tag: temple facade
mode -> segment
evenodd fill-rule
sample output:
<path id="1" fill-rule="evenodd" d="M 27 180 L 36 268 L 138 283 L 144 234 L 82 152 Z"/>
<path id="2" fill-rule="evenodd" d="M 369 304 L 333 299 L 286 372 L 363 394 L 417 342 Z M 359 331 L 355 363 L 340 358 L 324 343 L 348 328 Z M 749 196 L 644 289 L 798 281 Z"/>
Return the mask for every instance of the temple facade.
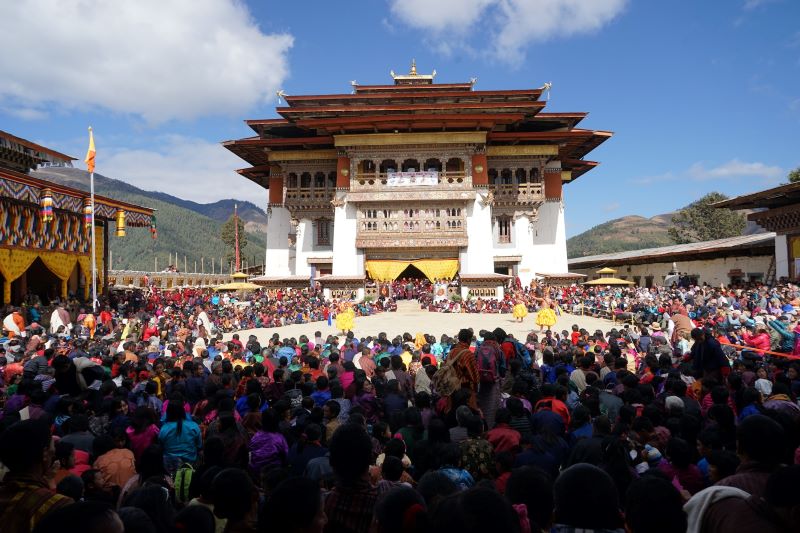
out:
<path id="1" fill-rule="evenodd" d="M 44 166 L 72 166 L 74 158 L 0 130 L 0 304 L 31 302 L 33 295 L 46 305 L 58 298 L 66 299 L 70 294 L 86 299 L 90 298 L 92 278 L 92 251 L 91 242 L 92 212 L 90 196 L 88 192 L 30 175 L 31 170 Z M 109 227 L 114 228 L 116 237 L 125 237 L 127 227 L 143 227 L 155 232 L 155 222 L 152 209 L 95 194 L 95 260 L 99 293 L 105 292 L 108 266 Z"/>
<path id="2" fill-rule="evenodd" d="M 434 83 L 435 74 L 419 74 L 414 63 L 408 75 L 392 75 L 392 85 L 362 85 L 352 82 L 352 94 L 293 96 L 281 94 L 285 104 L 275 110 L 281 118 L 245 121 L 257 135 L 222 144 L 252 165 L 237 172 L 268 190 L 267 278 L 372 279 L 382 281 L 397 278 L 410 264 L 430 278 L 461 278 L 490 284 L 503 276 L 519 276 L 524 285 L 538 275 L 567 273 L 563 187 L 598 164 L 583 157 L 613 134 L 575 127 L 587 113 L 547 113 L 542 96 L 547 86 L 535 89 L 476 91 L 473 83 Z"/>

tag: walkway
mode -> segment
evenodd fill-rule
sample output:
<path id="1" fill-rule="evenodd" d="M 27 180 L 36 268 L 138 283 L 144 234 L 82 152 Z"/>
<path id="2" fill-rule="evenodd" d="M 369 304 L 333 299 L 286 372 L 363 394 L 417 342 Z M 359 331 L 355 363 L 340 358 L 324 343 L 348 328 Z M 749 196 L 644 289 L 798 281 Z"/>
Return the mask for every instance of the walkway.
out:
<path id="1" fill-rule="evenodd" d="M 354 332 L 358 337 L 375 336 L 381 332 L 386 332 L 390 338 L 407 332 L 413 335 L 419 332 L 433 334 L 438 338 L 443 334 L 454 335 L 463 327 L 472 327 L 475 331 L 500 327 L 524 341 L 528 333 L 539 329 L 535 322 L 536 313 L 529 314 L 522 323 L 517 323 L 510 314 L 456 314 L 428 312 L 420 309 L 416 301 L 400 300 L 397 312 L 379 314 L 367 317 L 359 317 L 355 319 Z M 314 331 L 320 331 L 324 337 L 330 334 L 338 335 L 340 333 L 335 327 L 335 320 L 330 328 L 325 321 L 305 324 L 292 325 L 275 328 L 263 328 L 239 331 L 240 339 L 245 339 L 251 334 L 255 334 L 263 345 L 276 331 L 282 338 L 297 337 L 304 334 L 313 339 Z M 572 325 L 576 324 L 592 332 L 598 329 L 607 331 L 614 326 L 610 320 L 567 314 L 561 314 L 553 330 L 570 330 Z M 232 334 L 225 334 L 224 339 L 229 339 Z"/>

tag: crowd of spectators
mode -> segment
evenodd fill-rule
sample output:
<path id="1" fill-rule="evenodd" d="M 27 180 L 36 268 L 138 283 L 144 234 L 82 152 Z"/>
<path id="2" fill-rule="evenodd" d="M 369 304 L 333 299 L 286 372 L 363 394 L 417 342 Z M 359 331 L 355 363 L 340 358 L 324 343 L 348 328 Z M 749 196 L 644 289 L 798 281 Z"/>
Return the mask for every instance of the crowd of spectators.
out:
<path id="1" fill-rule="evenodd" d="M 598 289 L 539 287 L 562 306 L 597 298 L 623 313 L 644 313 L 638 322 L 591 332 L 578 326 L 517 339 L 500 328 L 490 331 L 463 329 L 437 338 L 424 333 L 324 336 L 318 331 L 294 339 L 273 335 L 264 345 L 254 336 L 221 341 L 218 309 L 237 304 L 208 302 L 202 293 L 184 294 L 168 303 L 143 299 L 138 309 L 98 316 L 95 328 L 58 307 L 47 327 L 8 313 L 0 343 L 0 461 L 5 469 L 0 487 L 1 529 L 11 532 L 180 531 L 479 532 L 561 532 L 796 531 L 800 520 L 800 366 L 795 355 L 798 288 L 789 285 L 772 288 Z M 279 307 L 288 294 L 261 296 Z"/>

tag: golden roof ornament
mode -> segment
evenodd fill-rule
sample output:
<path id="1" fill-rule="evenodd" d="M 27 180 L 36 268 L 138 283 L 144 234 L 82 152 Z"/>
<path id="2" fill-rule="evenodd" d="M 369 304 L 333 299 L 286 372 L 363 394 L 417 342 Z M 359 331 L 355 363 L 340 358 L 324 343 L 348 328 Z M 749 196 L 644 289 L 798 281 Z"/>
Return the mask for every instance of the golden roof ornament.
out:
<path id="1" fill-rule="evenodd" d="M 404 84 L 432 84 L 433 80 L 436 75 L 436 70 L 434 69 L 431 74 L 419 74 L 417 70 L 416 60 L 412 59 L 410 71 L 407 75 L 398 75 L 391 69 L 390 74 L 397 85 Z"/>

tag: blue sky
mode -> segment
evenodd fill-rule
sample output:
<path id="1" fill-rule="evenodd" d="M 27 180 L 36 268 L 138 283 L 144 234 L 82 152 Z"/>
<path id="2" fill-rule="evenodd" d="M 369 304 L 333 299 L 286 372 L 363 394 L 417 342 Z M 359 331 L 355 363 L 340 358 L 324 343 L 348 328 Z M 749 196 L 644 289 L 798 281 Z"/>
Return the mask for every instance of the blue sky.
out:
<path id="1" fill-rule="evenodd" d="M 436 69 L 438 82 L 456 82 L 478 77 L 477 89 L 530 88 L 553 82 L 549 111 L 589 111 L 583 127 L 615 131 L 615 136 L 588 156 L 602 164 L 566 188 L 567 234 L 574 235 L 608 219 L 631 214 L 650 216 L 676 209 L 715 189 L 733 196 L 780 183 L 789 170 L 800 165 L 800 3 L 795 0 L 734 0 L 653 2 L 642 0 L 373 0 L 292 2 L 215 0 L 140 0 L 124 3 L 107 0 L 32 0 L 0 4 L 0 69 L 0 128 L 83 159 L 88 124 L 95 127 L 99 172 L 200 202 L 236 196 L 263 205 L 267 194 L 232 171 L 247 164 L 218 146 L 219 141 L 251 135 L 243 119 L 274 117 L 275 90 L 300 95 L 350 91 L 350 79 L 363 84 L 389 82 L 388 71 L 405 72 L 412 56 L 423 73 Z"/>

